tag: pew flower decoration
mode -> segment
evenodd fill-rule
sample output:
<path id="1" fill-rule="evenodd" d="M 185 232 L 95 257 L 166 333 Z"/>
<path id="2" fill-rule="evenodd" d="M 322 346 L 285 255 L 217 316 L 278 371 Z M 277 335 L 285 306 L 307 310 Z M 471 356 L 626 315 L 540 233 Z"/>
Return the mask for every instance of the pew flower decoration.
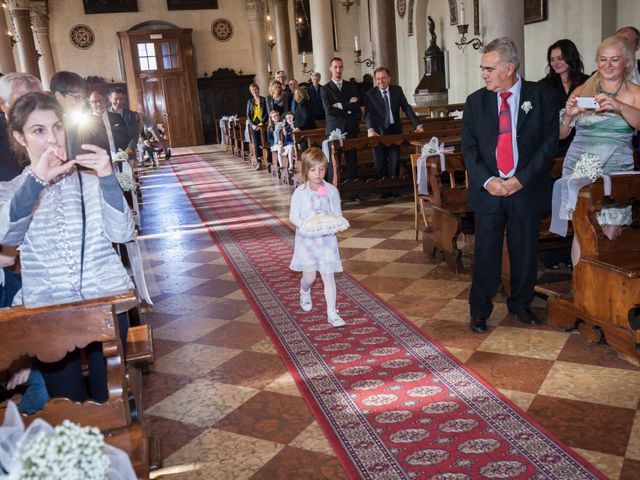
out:
<path id="1" fill-rule="evenodd" d="M 572 176 L 574 178 L 588 178 L 594 183 L 603 173 L 602 167 L 599 161 L 599 156 L 594 154 L 584 153 L 576 164 Z"/>
<path id="2" fill-rule="evenodd" d="M 529 113 L 529 111 L 533 109 L 533 107 L 530 101 L 526 101 L 521 105 L 521 109 L 527 114 Z"/>
<path id="3" fill-rule="evenodd" d="M 126 173 L 122 172 L 116 172 L 116 176 L 121 188 L 124 191 L 136 191 L 137 185 L 131 174 Z"/>
<path id="4" fill-rule="evenodd" d="M 114 159 L 118 162 L 124 162 L 128 161 L 129 157 L 127 152 L 126 152 L 121 149 L 120 148 L 116 154 L 116 159 Z"/>
<path id="5" fill-rule="evenodd" d="M 21 466 L 21 473 L 15 478 L 24 479 L 41 479 L 60 480 L 73 479 L 104 480 L 109 467 L 109 459 L 103 451 L 104 443 L 104 437 L 96 427 L 82 427 L 65 419 L 62 424 L 58 425 L 48 434 L 41 430 L 32 437 L 24 437 L 18 442 L 16 454 Z"/>
<path id="6" fill-rule="evenodd" d="M 341 140 L 346 138 L 347 136 L 347 132 L 342 133 L 342 131 L 338 128 L 337 128 L 331 132 L 328 138 L 329 141 Z"/>

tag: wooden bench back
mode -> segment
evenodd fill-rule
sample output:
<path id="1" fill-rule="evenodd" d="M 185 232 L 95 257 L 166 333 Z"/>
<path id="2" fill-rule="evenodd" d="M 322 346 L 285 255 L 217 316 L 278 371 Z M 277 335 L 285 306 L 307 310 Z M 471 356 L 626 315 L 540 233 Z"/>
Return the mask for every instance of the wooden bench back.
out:
<path id="1" fill-rule="evenodd" d="M 637 224 L 640 218 L 640 174 L 611 175 L 611 193 L 610 197 L 605 197 L 603 180 L 599 179 L 595 182 L 582 188 L 578 197 L 578 202 L 572 220 L 574 232 L 578 237 L 580 243 L 582 256 L 589 256 L 633 250 L 640 250 L 640 229 Z M 611 204 L 626 205 L 631 204 L 633 208 L 633 218 L 635 225 L 623 227 L 619 236 L 610 241 L 604 234 L 596 216 L 602 208 Z"/>
<path id="2" fill-rule="evenodd" d="M 42 418 L 51 424 L 56 425 L 67 419 L 82 425 L 95 426 L 104 431 L 127 427 L 131 422 L 123 357 L 123 348 L 119 338 L 116 311 L 126 309 L 138 302 L 134 290 L 124 294 L 79 302 L 34 308 L 17 307 L 0 309 L 0 336 L 4 345 L 0 351 L 0 370 L 7 370 L 13 362 L 24 356 L 33 357 L 45 363 L 52 363 L 63 359 L 68 352 L 87 346 L 91 342 L 101 342 L 106 361 L 109 397 L 105 403 L 90 401 L 79 403 L 63 398 L 49 399 L 44 409 L 24 418 L 26 425 L 36 418 Z"/>

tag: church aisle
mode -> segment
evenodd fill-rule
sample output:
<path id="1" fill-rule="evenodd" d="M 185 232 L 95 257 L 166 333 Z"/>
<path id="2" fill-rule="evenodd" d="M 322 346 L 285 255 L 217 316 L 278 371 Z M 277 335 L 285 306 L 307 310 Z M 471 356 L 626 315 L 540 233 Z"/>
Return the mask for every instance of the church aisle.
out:
<path id="1" fill-rule="evenodd" d="M 163 294 L 155 298 L 154 312 L 148 316 L 156 339 L 156 362 L 146 380 L 147 419 L 151 431 L 161 437 L 165 467 L 201 463 L 200 469 L 164 478 L 345 478 L 344 473 L 266 335 L 171 170 L 167 165 L 147 173 L 143 180 L 143 227 L 153 273 Z M 640 395 L 640 370 L 620 360 L 607 346 L 589 346 L 582 338 L 547 327 L 521 327 L 501 303 L 493 314 L 488 335 L 475 335 L 468 331 L 466 299 L 470 276 L 450 273 L 444 265 L 427 264 L 410 228 L 413 221 L 412 204 L 405 202 L 345 210 L 353 227 L 341 237 L 340 246 L 345 269 L 414 322 L 560 438 L 612 478 L 632 478 L 640 464 L 640 417 L 637 412 Z M 289 187 L 276 187 L 268 174 L 251 172 L 247 165 L 222 153 L 211 156 L 217 167 L 283 220 L 288 216 Z"/>

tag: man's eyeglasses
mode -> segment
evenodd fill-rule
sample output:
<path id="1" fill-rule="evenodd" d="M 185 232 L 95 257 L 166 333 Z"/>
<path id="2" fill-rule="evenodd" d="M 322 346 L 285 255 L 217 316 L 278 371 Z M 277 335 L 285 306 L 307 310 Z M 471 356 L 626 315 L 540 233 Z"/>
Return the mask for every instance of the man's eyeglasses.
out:
<path id="1" fill-rule="evenodd" d="M 75 94 L 68 92 L 64 95 L 66 96 L 70 96 L 74 99 L 76 103 L 79 103 L 87 100 L 87 98 L 85 95 L 81 94 Z"/>

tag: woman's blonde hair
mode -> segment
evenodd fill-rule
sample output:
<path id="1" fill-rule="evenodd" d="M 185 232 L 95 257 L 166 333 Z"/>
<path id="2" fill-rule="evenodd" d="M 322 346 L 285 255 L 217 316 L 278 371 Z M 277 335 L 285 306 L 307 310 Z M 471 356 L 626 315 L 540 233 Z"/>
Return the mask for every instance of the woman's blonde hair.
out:
<path id="1" fill-rule="evenodd" d="M 309 95 L 305 87 L 301 87 L 297 88 L 294 94 L 294 101 L 298 103 L 309 100 Z"/>
<path id="2" fill-rule="evenodd" d="M 323 153 L 321 149 L 316 147 L 312 147 L 305 150 L 302 154 L 301 159 L 302 163 L 301 174 L 301 179 L 304 184 L 307 180 L 309 171 L 314 167 L 321 164 L 326 167 L 327 163 L 327 160 Z"/>
<path id="3" fill-rule="evenodd" d="M 595 57 L 596 65 L 602 49 L 612 46 L 617 46 L 621 48 L 622 54 L 626 61 L 626 65 L 623 75 L 623 79 L 628 77 L 628 76 L 635 67 L 635 53 L 629 40 L 622 36 L 614 35 L 603 40 L 597 49 Z M 597 70 L 582 86 L 581 96 L 586 96 L 590 97 L 596 95 L 600 81 L 600 75 Z"/>
<path id="4" fill-rule="evenodd" d="M 269 87 L 269 93 L 272 98 L 274 97 L 275 89 L 277 85 L 281 85 L 279 86 L 283 87 L 280 81 L 276 80 L 275 80 L 273 81 L 272 81 Z M 282 90 L 281 92 L 281 97 L 282 95 Z"/>

